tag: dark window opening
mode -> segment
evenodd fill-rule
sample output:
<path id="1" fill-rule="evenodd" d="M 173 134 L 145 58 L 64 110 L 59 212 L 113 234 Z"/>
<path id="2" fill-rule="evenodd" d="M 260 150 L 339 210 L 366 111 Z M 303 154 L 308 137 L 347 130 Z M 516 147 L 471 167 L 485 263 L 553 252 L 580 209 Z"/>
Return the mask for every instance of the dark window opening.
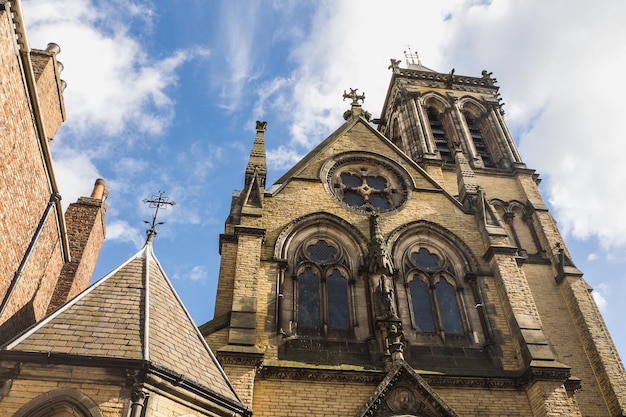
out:
<path id="1" fill-rule="evenodd" d="M 486 143 L 483 137 L 482 132 L 479 125 L 477 121 L 468 115 L 466 115 L 466 120 L 473 143 L 477 153 L 482 159 L 483 163 L 485 167 L 495 167 L 495 163 L 494 163 Z"/>
<path id="2" fill-rule="evenodd" d="M 345 332 L 351 329 L 350 310 L 350 290 L 346 274 L 342 272 L 340 250 L 328 240 L 320 239 L 304 248 L 308 265 L 302 268 L 296 280 L 297 311 L 296 315 L 297 329 L 305 335 L 329 335 L 328 331 L 341 331 Z"/>
<path id="3" fill-rule="evenodd" d="M 435 333 L 435 327 L 433 319 L 432 310 L 428 288 L 426 283 L 425 283 L 416 275 L 409 284 L 409 287 L 415 322 L 418 331 L 426 333 Z"/>
<path id="4" fill-rule="evenodd" d="M 350 329 L 348 303 L 348 285 L 347 280 L 343 277 L 339 271 L 335 269 L 331 275 L 327 279 L 328 305 L 328 325 L 330 329 Z"/>
<path id="5" fill-rule="evenodd" d="M 320 285 L 319 278 L 313 272 L 311 268 L 306 268 L 304 272 L 298 277 L 298 326 L 302 328 L 309 328 L 318 329 L 320 326 Z"/>
<path id="6" fill-rule="evenodd" d="M 442 160 L 449 163 L 454 162 L 454 156 L 450 149 L 448 139 L 439 113 L 432 107 L 428 109 L 427 113 L 436 148 L 439 153 L 440 153 Z"/>
<path id="7" fill-rule="evenodd" d="M 435 290 L 444 333 L 449 334 L 464 334 L 464 329 L 462 323 L 457 301 L 455 288 L 444 279 L 440 278 L 439 282 L 435 286 Z"/>

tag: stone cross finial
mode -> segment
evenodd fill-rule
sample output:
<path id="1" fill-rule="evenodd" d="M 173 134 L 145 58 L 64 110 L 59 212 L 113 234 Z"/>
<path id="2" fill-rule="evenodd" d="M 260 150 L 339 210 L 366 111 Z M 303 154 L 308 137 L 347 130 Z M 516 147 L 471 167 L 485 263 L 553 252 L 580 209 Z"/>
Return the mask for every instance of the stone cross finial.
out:
<path id="1" fill-rule="evenodd" d="M 350 89 L 350 93 L 348 93 L 344 90 L 343 96 L 344 102 L 346 98 L 348 98 L 352 99 L 352 105 L 359 105 L 358 101 L 361 100 L 361 102 L 364 102 L 365 96 L 365 94 L 357 94 L 358 88 L 353 89 L 349 88 Z"/>
<path id="2" fill-rule="evenodd" d="M 153 238 L 157 235 L 156 226 L 164 224 L 164 222 L 156 222 L 157 216 L 160 208 L 166 209 L 168 205 L 169 206 L 174 206 L 176 203 L 173 201 L 169 201 L 169 197 L 164 196 L 164 192 L 159 190 L 159 194 L 152 197 L 152 199 L 144 199 L 142 203 L 148 203 L 150 208 L 154 208 L 155 210 L 151 222 L 147 221 L 143 223 L 150 224 L 150 228 L 146 232 L 147 238 L 147 242 L 151 242 Z"/>

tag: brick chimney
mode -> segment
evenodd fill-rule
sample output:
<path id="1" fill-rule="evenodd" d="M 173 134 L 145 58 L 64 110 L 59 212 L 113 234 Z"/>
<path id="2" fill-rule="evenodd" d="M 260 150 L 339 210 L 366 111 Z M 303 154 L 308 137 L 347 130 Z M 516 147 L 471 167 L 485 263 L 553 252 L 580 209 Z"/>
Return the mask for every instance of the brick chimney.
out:
<path id="1" fill-rule="evenodd" d="M 54 43 L 50 43 L 45 50 L 32 49 L 30 53 L 35 78 L 38 97 L 42 111 L 42 117 L 48 140 L 52 140 L 60 126 L 66 117 L 63 96 L 63 91 L 65 87 L 65 81 L 61 80 L 60 76 L 63 66 L 56 58 L 60 51 L 60 47 Z"/>
<path id="2" fill-rule="evenodd" d="M 108 194 L 105 180 L 99 178 L 95 183 L 93 191 L 90 197 L 81 197 L 74 203 L 70 204 L 65 214 L 70 249 L 71 261 L 63 266 L 47 311 L 49 313 L 60 306 L 86 288 L 89 284 L 106 233 L 105 224 L 105 213 L 107 209 L 106 198 Z"/>

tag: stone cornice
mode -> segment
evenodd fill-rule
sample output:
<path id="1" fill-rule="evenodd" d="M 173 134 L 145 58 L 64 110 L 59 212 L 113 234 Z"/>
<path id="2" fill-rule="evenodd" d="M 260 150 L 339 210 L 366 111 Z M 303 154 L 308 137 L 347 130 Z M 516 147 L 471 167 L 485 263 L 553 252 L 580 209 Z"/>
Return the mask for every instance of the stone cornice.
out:
<path id="1" fill-rule="evenodd" d="M 384 378 L 385 374 L 378 371 L 323 369 L 302 368 L 274 366 L 262 366 L 257 373 L 259 378 L 264 379 L 279 379 L 313 381 L 355 383 L 379 383 Z"/>
<path id="2" fill-rule="evenodd" d="M 236 227 L 235 225 L 235 236 L 245 235 L 249 236 L 253 236 L 264 237 L 267 229 L 258 227 L 246 226 L 237 225 Z"/>
<path id="3" fill-rule="evenodd" d="M 496 255 L 517 256 L 517 248 L 508 246 L 490 246 L 483 256 L 484 259 L 489 262 Z"/>
<path id="4" fill-rule="evenodd" d="M 472 388 L 495 389 L 522 389 L 529 384 L 537 380 L 549 380 L 566 381 L 569 377 L 569 368 L 551 368 L 531 367 L 522 374 L 504 373 L 498 376 L 464 376 L 429 374 L 419 374 L 431 387 Z M 322 369 L 303 368 L 274 366 L 263 366 L 257 372 L 258 378 L 265 379 L 294 380 L 324 382 L 361 383 L 376 384 L 381 382 L 387 374 L 381 371 Z M 572 381 L 572 389 L 579 389 L 580 382 Z"/>
<path id="5" fill-rule="evenodd" d="M 464 91 L 487 92 L 497 91 L 499 87 L 495 86 L 495 79 L 488 77 L 478 77 L 462 76 L 426 71 L 404 68 L 399 68 L 393 77 L 404 77 L 408 79 L 424 81 L 424 82 L 441 84 L 442 88 L 447 86 L 452 89 Z"/>
<path id="6" fill-rule="evenodd" d="M 223 365 L 248 366 L 257 368 L 261 367 L 264 358 L 264 354 L 259 352 L 228 351 L 220 349 L 218 350 L 216 355 L 220 363 Z"/>

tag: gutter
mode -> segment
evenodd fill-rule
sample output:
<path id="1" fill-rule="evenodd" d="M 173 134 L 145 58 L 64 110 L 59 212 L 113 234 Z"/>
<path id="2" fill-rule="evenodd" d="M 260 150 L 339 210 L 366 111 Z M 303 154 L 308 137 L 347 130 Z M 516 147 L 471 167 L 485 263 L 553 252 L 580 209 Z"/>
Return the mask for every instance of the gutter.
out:
<path id="1" fill-rule="evenodd" d="M 50 188 L 53 195 L 59 194 L 59 190 L 54 173 L 53 168 L 52 159 L 43 121 L 40 102 L 36 93 L 37 89 L 30 53 L 30 47 L 27 40 L 25 27 L 22 16 L 20 0 L 16 0 L 12 2 L 0 0 L 0 5 L 3 5 L 8 13 L 13 15 L 13 22 L 15 26 L 15 32 L 19 49 L 19 54 L 21 58 L 22 70 L 27 86 L 26 92 L 31 102 L 33 118 L 35 122 L 42 156 L 48 178 Z M 71 261 L 67 231 L 63 210 L 61 204 L 56 204 L 57 222 L 63 258 L 65 263 Z"/>

